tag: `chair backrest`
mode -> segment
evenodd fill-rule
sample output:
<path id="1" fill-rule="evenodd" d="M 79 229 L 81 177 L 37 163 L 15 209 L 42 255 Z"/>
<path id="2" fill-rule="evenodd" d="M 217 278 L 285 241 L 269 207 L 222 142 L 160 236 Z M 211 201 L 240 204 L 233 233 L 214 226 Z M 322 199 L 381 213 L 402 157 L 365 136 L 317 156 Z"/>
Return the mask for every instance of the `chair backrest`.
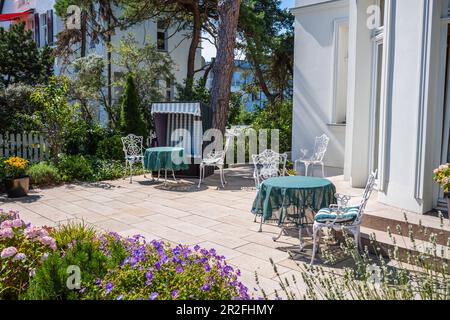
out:
<path id="1" fill-rule="evenodd" d="M 327 151 L 328 146 L 330 139 L 326 134 L 321 135 L 323 136 L 317 137 L 315 138 L 315 142 L 313 155 L 312 156 L 312 160 L 317 161 L 323 161 L 323 159 Z"/>
<path id="2" fill-rule="evenodd" d="M 257 155 L 252 155 L 254 166 L 254 174 L 255 184 L 257 188 L 259 187 L 262 182 L 270 178 L 281 176 L 285 176 L 286 170 L 287 154 L 281 154 L 269 149 Z M 283 166 L 280 172 L 280 163 Z"/>
<path id="3" fill-rule="evenodd" d="M 356 223 L 360 223 L 362 218 L 362 216 L 369 200 L 371 195 L 373 192 L 375 186 L 377 175 L 378 170 L 375 170 L 369 177 L 367 183 L 359 208 L 358 215 L 356 222 Z"/>
<path id="4" fill-rule="evenodd" d="M 123 150 L 125 154 L 125 157 L 134 156 L 138 156 L 143 154 L 143 137 L 141 136 L 137 136 L 133 134 L 129 134 L 128 136 L 124 137 L 121 138 L 123 146 Z"/>

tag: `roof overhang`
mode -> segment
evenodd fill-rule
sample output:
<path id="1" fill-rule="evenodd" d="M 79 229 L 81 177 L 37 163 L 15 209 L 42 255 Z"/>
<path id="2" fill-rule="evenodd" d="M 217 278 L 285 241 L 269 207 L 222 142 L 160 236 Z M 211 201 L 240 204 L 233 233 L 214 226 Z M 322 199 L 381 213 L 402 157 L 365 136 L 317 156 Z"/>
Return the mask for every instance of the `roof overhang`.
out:
<path id="1" fill-rule="evenodd" d="M 165 103 L 152 103 L 151 114 L 188 114 L 200 117 L 202 115 L 201 108 L 201 103 L 193 102 L 180 102 L 176 103 L 169 102 Z"/>
<path id="2" fill-rule="evenodd" d="M 10 21 L 26 16 L 33 14 L 34 10 L 32 9 L 22 12 L 18 13 L 16 13 L 0 14 L 0 22 L 9 21 Z"/>

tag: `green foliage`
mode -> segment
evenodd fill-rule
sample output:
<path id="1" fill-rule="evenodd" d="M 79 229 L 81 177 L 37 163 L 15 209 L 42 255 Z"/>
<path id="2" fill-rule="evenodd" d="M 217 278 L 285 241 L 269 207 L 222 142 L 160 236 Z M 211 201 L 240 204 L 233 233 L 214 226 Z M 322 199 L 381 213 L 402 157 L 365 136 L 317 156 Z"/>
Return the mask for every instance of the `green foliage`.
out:
<path id="1" fill-rule="evenodd" d="M 2 255 L 0 259 L 0 300 L 16 300 L 21 298 L 27 288 L 31 273 L 40 265 L 44 256 L 57 248 L 53 239 L 49 237 L 47 229 L 39 228 L 27 227 L 16 212 L 3 212 L 0 208 L 0 251 Z"/>
<path id="2" fill-rule="evenodd" d="M 25 29 L 25 23 L 12 24 L 9 29 L 0 28 L 0 80 L 6 87 L 13 83 L 23 83 L 33 85 L 40 83 L 45 83 L 53 72 L 53 59 L 51 56 L 51 49 L 47 47 L 39 51 L 32 37 L 32 32 Z"/>
<path id="3" fill-rule="evenodd" d="M 83 242 L 95 241 L 94 240 L 96 236 L 96 232 L 94 228 L 85 224 L 84 222 L 72 222 L 59 226 L 58 228 L 53 230 L 50 234 L 55 240 L 59 248 L 67 248 L 73 241 L 82 243 Z"/>
<path id="4" fill-rule="evenodd" d="M 90 160 L 82 155 L 66 155 L 62 154 L 58 159 L 57 166 L 63 181 L 65 182 L 80 181 L 89 181 L 93 180 L 94 173 L 91 164 Z"/>
<path id="5" fill-rule="evenodd" d="M 75 76 L 71 83 L 71 97 L 72 97 L 79 102 L 83 113 L 84 119 L 91 121 L 94 117 L 95 113 L 95 108 L 97 108 L 99 103 L 106 103 L 105 93 L 102 91 L 105 89 L 106 81 L 104 73 L 105 66 L 105 62 L 103 57 L 93 54 L 87 55 L 89 56 L 79 58 L 72 62 L 72 66 L 74 71 Z"/>
<path id="6" fill-rule="evenodd" d="M 268 129 L 275 129 L 279 130 L 279 139 L 280 147 L 279 145 L 280 152 L 286 152 L 291 151 L 292 139 L 292 101 L 287 101 L 283 102 L 276 102 L 270 105 L 267 105 L 263 108 L 255 110 L 254 118 L 251 125 L 255 130 Z"/>
<path id="7" fill-rule="evenodd" d="M 137 90 L 135 84 L 133 76 L 129 74 L 126 85 L 124 95 L 122 101 L 121 115 L 120 120 L 121 130 L 126 134 L 133 134 L 144 137 L 144 141 L 147 136 L 147 131 L 146 127 L 141 110 L 139 106 Z"/>
<path id="8" fill-rule="evenodd" d="M 206 84 L 204 79 L 200 79 L 193 85 L 191 90 L 186 90 L 187 85 L 185 82 L 184 86 L 178 85 L 177 88 L 178 95 L 177 98 L 178 101 L 184 101 L 188 102 L 190 101 L 201 102 L 205 104 L 209 104 L 211 96 L 210 90 L 207 89 L 205 85 Z"/>
<path id="9" fill-rule="evenodd" d="M 94 178 L 96 181 L 111 180 L 120 178 L 124 176 L 124 161 L 112 160 L 94 160 L 93 163 Z"/>
<path id="10" fill-rule="evenodd" d="M 113 47 L 112 51 L 117 58 L 113 61 L 117 66 L 127 71 L 117 80 L 114 85 L 119 87 L 126 88 L 131 73 L 136 86 L 138 106 L 143 114 L 147 124 L 151 124 L 151 116 L 149 108 L 152 102 L 163 101 L 165 97 L 161 89 L 166 87 L 169 81 L 171 86 L 175 79 L 172 71 L 175 66 L 170 56 L 166 53 L 159 51 L 150 38 L 146 39 L 145 44 L 141 45 L 131 33 L 122 38 L 118 46 Z"/>
<path id="11" fill-rule="evenodd" d="M 39 110 L 34 113 L 31 119 L 46 137 L 49 144 L 50 153 L 52 157 L 57 157 L 61 152 L 67 136 L 77 122 L 78 113 L 76 105 L 70 105 L 67 99 L 69 80 L 65 77 L 51 77 L 47 86 L 40 86 L 32 93 L 31 98 L 32 102 L 40 106 Z"/>
<path id="12" fill-rule="evenodd" d="M 108 258 L 99 248 L 98 244 L 92 241 L 83 241 L 72 243 L 62 256 L 60 252 L 52 253 L 36 271 L 36 275 L 32 280 L 26 294 L 26 298 L 30 300 L 70 300 L 79 299 L 81 295 L 79 291 L 67 287 L 68 279 L 71 274 L 67 272 L 70 266 L 77 266 L 80 268 L 81 284 L 84 285 L 92 284 L 96 278 L 103 276 L 107 271 L 107 262 Z"/>
<path id="13" fill-rule="evenodd" d="M 50 186 L 58 184 L 61 182 L 61 178 L 58 169 L 52 164 L 48 162 L 41 162 L 32 165 L 27 169 L 27 174 L 30 178 L 31 184 L 35 186 Z"/>
<path id="14" fill-rule="evenodd" d="M 94 156 L 97 152 L 97 150 L 101 142 L 116 133 L 106 128 L 95 122 L 88 122 L 78 119 L 76 123 L 71 129 L 65 139 L 65 144 L 63 150 L 65 154 L 72 155 L 81 154 L 87 156 Z"/>
<path id="15" fill-rule="evenodd" d="M 123 146 L 121 136 L 116 134 L 105 138 L 98 143 L 96 154 L 97 158 L 104 160 L 123 160 L 124 158 Z"/>
<path id="16" fill-rule="evenodd" d="M 291 91 L 293 74 L 294 36 L 294 16 L 286 9 L 281 9 L 279 0 L 242 0 L 241 5 L 238 30 L 239 38 L 243 41 L 239 41 L 238 48 L 245 51 L 247 58 L 252 65 L 255 74 L 254 83 L 248 86 L 250 92 L 255 86 L 260 88 L 270 101 L 279 100 L 283 101 L 287 97 L 291 97 L 292 93 Z"/>
<path id="17" fill-rule="evenodd" d="M 22 83 L 15 83 L 10 85 L 5 89 L 0 89 L 0 120 L 0 132 L 20 133 L 24 131 L 29 131 L 33 129 L 33 123 L 25 118 L 23 115 L 31 115 L 37 110 L 37 106 L 31 102 L 30 98 L 33 91 L 33 86 Z"/>

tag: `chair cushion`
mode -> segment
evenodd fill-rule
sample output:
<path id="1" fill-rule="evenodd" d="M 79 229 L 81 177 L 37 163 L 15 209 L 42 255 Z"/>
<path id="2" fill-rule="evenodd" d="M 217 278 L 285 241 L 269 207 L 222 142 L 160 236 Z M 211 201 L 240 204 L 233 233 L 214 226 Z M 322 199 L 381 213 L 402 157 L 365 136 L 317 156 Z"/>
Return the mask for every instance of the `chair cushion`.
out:
<path id="1" fill-rule="evenodd" d="M 337 214 L 336 209 L 335 209 L 326 208 L 322 209 L 316 214 L 315 219 L 316 222 L 323 223 L 333 222 L 337 219 Z M 358 215 L 359 209 L 359 207 L 349 207 L 344 209 L 343 208 L 343 213 L 340 218 L 335 222 L 337 223 L 349 223 L 355 221 Z"/>
<path id="2" fill-rule="evenodd" d="M 145 157 L 141 155 L 137 155 L 135 156 L 128 156 L 127 155 L 126 160 L 133 161 L 139 161 L 143 159 Z"/>

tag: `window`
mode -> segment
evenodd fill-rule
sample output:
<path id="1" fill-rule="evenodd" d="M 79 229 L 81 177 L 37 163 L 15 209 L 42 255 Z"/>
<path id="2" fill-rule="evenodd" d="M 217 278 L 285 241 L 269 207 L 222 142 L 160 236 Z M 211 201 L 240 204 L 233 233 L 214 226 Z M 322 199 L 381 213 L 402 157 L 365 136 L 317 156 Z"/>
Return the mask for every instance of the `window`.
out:
<path id="1" fill-rule="evenodd" d="M 170 78 L 167 78 L 166 81 L 166 101 L 169 102 L 172 100 L 172 82 Z"/>
<path id="2" fill-rule="evenodd" d="M 47 18 L 47 14 L 45 13 L 40 15 L 40 33 L 41 37 L 40 41 L 40 45 L 43 46 L 48 44 L 48 37 Z"/>
<path id="3" fill-rule="evenodd" d="M 167 38 L 167 31 L 168 27 L 166 22 L 161 20 L 157 22 L 157 46 L 158 50 L 163 51 L 168 51 Z"/>
<path id="4" fill-rule="evenodd" d="M 18 0 L 17 3 L 18 8 L 23 7 L 21 6 L 28 5 L 30 3 L 29 0 Z"/>
<path id="5" fill-rule="evenodd" d="M 331 122 L 334 124 L 346 124 L 347 108 L 347 98 L 348 76 L 348 58 L 349 36 L 349 27 L 348 22 L 345 18 L 341 20 L 336 20 L 334 24 L 334 33 L 335 31 L 334 40 L 334 86 L 332 112 L 332 117 Z"/>

